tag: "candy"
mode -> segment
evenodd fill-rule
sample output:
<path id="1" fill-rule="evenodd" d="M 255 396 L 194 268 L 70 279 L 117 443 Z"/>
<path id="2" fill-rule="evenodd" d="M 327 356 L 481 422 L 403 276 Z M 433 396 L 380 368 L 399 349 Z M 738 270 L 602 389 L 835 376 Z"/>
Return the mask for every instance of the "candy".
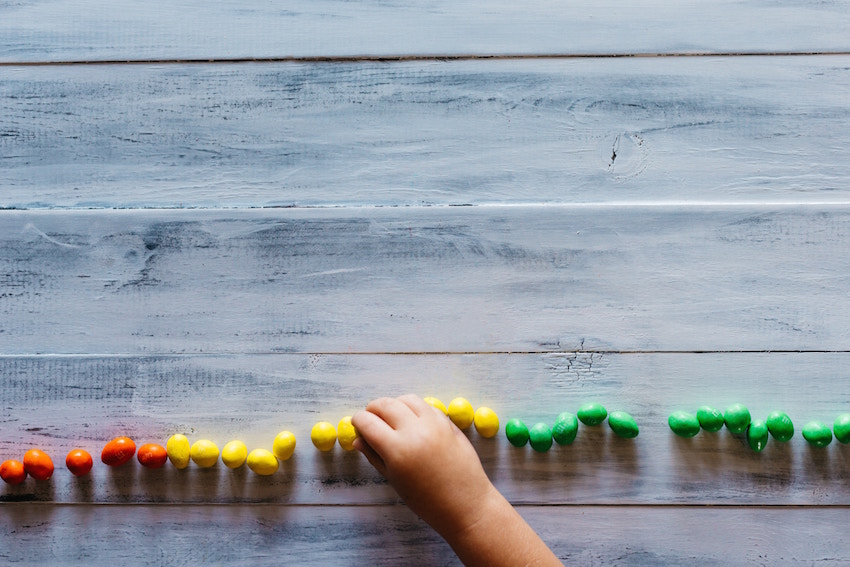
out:
<path id="1" fill-rule="evenodd" d="M 281 461 L 285 461 L 291 458 L 295 450 L 296 442 L 295 435 L 289 431 L 286 430 L 279 433 L 274 439 L 272 451 L 274 456 Z"/>
<path id="2" fill-rule="evenodd" d="M 552 431 L 546 423 L 537 423 L 529 430 L 529 441 L 533 450 L 540 452 L 547 452 L 551 447 L 553 442 Z"/>
<path id="3" fill-rule="evenodd" d="M 259 475 L 264 476 L 272 475 L 278 470 L 279 464 L 277 458 L 270 451 L 263 449 L 254 449 L 247 455 L 247 464 L 250 470 Z"/>
<path id="4" fill-rule="evenodd" d="M 179 469 L 183 469 L 188 466 L 190 459 L 190 444 L 188 438 L 181 434 L 174 434 L 167 440 L 166 449 L 167 455 L 173 466 Z"/>
<path id="5" fill-rule="evenodd" d="M 241 441 L 237 440 L 233 440 L 224 445 L 221 451 L 221 458 L 226 467 L 233 469 L 241 467 L 246 461 L 248 453 L 246 445 Z"/>
<path id="6" fill-rule="evenodd" d="M 162 468 L 167 460 L 167 452 L 165 448 L 158 444 L 152 443 L 148 443 L 139 447 L 137 454 L 137 459 L 142 466 L 152 469 Z"/>
<path id="7" fill-rule="evenodd" d="M 93 458 L 87 451 L 80 449 L 72 449 L 67 455 L 65 461 L 66 466 L 71 473 L 75 476 L 83 476 L 87 474 L 91 471 L 93 464 Z"/>
<path id="8" fill-rule="evenodd" d="M 726 409 L 724 416 L 725 425 L 732 434 L 741 434 L 745 432 L 751 421 L 751 416 L 749 410 L 741 404 L 735 404 Z"/>
<path id="9" fill-rule="evenodd" d="M 490 408 L 482 406 L 475 411 L 473 421 L 475 428 L 482 437 L 491 438 L 497 434 L 499 429 L 499 420 L 497 414 Z"/>
<path id="10" fill-rule="evenodd" d="M 120 466 L 130 461 L 135 454 L 136 450 L 136 446 L 132 439 L 125 437 L 117 437 L 108 442 L 104 447 L 101 454 L 101 459 L 103 463 L 109 466 Z"/>
<path id="11" fill-rule="evenodd" d="M 689 438 L 693 437 L 699 433 L 700 429 L 700 423 L 697 416 L 684 411 L 677 411 L 668 416 L 668 425 L 673 432 L 680 437 Z"/>
<path id="12" fill-rule="evenodd" d="M 832 440 L 832 432 L 829 427 L 820 422 L 813 421 L 806 424 L 802 429 L 802 435 L 811 445 L 818 448 L 822 448 L 828 446 Z"/>
<path id="13" fill-rule="evenodd" d="M 696 416 L 700 426 L 704 430 L 710 432 L 716 432 L 723 428 L 725 421 L 723 413 L 719 410 L 710 406 L 704 406 L 699 407 Z"/>
<path id="14" fill-rule="evenodd" d="M 774 411 L 769 414 L 766 421 L 767 427 L 770 433 L 777 441 L 786 442 L 790 440 L 794 434 L 794 428 L 793 423 L 788 415 L 780 411 Z"/>
<path id="15" fill-rule="evenodd" d="M 768 441 L 769 435 L 768 427 L 765 421 L 761 420 L 752 420 L 747 430 L 747 440 L 748 444 L 753 451 L 760 452 L 764 449 Z"/>
<path id="16" fill-rule="evenodd" d="M 833 429 L 836 440 L 843 444 L 850 443 L 850 414 L 842 414 L 837 417 L 833 425 Z"/>
<path id="17" fill-rule="evenodd" d="M 0 478 L 9 484 L 16 485 L 24 482 L 27 475 L 24 465 L 20 461 L 14 460 L 8 460 L 0 464 Z"/>
<path id="18" fill-rule="evenodd" d="M 439 399 L 432 397 L 427 397 L 423 400 L 430 405 L 440 410 L 444 415 L 448 415 L 448 410 L 444 404 Z"/>
<path id="19" fill-rule="evenodd" d="M 190 449 L 190 458 L 197 465 L 202 468 L 208 468 L 212 467 L 217 463 L 219 456 L 219 448 L 210 440 L 203 439 L 195 442 Z"/>
<path id="20" fill-rule="evenodd" d="M 337 435 L 340 446 L 346 451 L 350 451 L 354 449 L 354 445 L 353 444 L 359 435 L 356 429 L 351 422 L 352 416 L 344 416 L 339 422 L 337 428 Z"/>
<path id="21" fill-rule="evenodd" d="M 311 440 L 316 448 L 321 451 L 326 452 L 331 451 L 333 448 L 337 438 L 336 430 L 332 424 L 326 421 L 315 423 L 311 431 Z"/>
<path id="22" fill-rule="evenodd" d="M 578 421 L 576 416 L 569 412 L 563 412 L 557 416 L 556 420 L 552 428 L 552 435 L 555 442 L 562 446 L 570 444 L 575 440 L 578 429 Z"/>
<path id="23" fill-rule="evenodd" d="M 617 436 L 628 439 L 637 437 L 639 433 L 639 429 L 637 423 L 631 415 L 622 411 L 612 411 L 608 417 L 608 422 L 609 426 Z"/>
<path id="24" fill-rule="evenodd" d="M 577 411 L 577 417 L 582 423 L 588 426 L 596 426 L 603 422 L 607 416 L 607 411 L 601 404 L 595 403 L 589 403 L 581 406 Z"/>
<path id="25" fill-rule="evenodd" d="M 54 471 L 54 465 L 49 455 L 38 449 L 30 449 L 25 454 L 23 460 L 23 465 L 26 472 L 35 479 L 41 481 L 50 479 Z"/>
<path id="26" fill-rule="evenodd" d="M 474 411 L 470 402 L 464 398 L 459 397 L 452 400 L 448 407 L 448 415 L 451 420 L 459 429 L 464 430 L 468 428 L 474 422 Z"/>
<path id="27" fill-rule="evenodd" d="M 505 426 L 505 433 L 509 443 L 515 447 L 523 447 L 528 443 L 530 436 L 528 428 L 521 420 L 515 418 L 508 421 Z"/>

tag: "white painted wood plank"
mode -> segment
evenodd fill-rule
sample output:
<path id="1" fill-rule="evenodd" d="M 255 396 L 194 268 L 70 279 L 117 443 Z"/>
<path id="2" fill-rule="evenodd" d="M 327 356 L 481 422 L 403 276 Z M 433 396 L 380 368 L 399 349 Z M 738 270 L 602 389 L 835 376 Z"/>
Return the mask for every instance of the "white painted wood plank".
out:
<path id="1" fill-rule="evenodd" d="M 106 60 L 184 58 L 395 55 L 426 54 L 627 53 L 751 52 L 849 50 L 850 13 L 845 2 L 714 1 L 683 0 L 673 3 L 658 1 L 634 3 L 612 0 L 571 2 L 566 4 L 545 0 L 518 3 L 505 0 L 491 0 L 486 5 L 470 0 L 445 0 L 382 2 L 331 0 L 295 0 L 286 3 L 184 0 L 146 7 L 126 0 L 89 0 L 83 5 L 73 0 L 23 1 L 0 4 L 0 61 Z"/>
<path id="2" fill-rule="evenodd" d="M 616 202 L 848 202 L 850 167 L 845 150 L 850 144 L 850 57 L 684 58 L 316 64 L 113 66 L 0 69 L 0 206 L 21 208 L 90 207 L 218 207 Z"/>
<path id="3" fill-rule="evenodd" d="M 212 562 L 236 566 L 321 564 L 326 565 L 461 565 L 445 543 L 403 507 L 353 508 L 284 508 L 273 506 L 249 507 L 103 506 L 85 507 L 5 505 L 0 520 L 0 559 L 55 565 L 113 566 L 117 563 L 143 565 L 180 565 Z M 567 565 L 676 566 L 687 564 L 741 566 L 748 565 L 843 565 L 850 549 L 845 527 L 846 509 L 589 508 L 554 508 L 520 508 L 520 512 Z"/>
<path id="4" fill-rule="evenodd" d="M 398 502 L 394 492 L 359 454 L 336 448 L 332 454 L 319 453 L 308 440 L 311 426 L 322 419 L 335 423 L 377 397 L 412 392 L 440 397 L 446 403 L 458 395 L 496 410 L 503 423 L 516 416 L 530 425 L 540 421 L 552 424 L 557 415 L 591 401 L 632 414 L 641 429 L 636 440 L 617 439 L 607 427 L 580 427 L 576 443 L 541 454 L 510 446 L 502 433 L 490 440 L 468 432 L 492 481 L 514 504 L 850 505 L 850 486 L 845 482 L 850 465 L 850 447 L 835 442 L 825 449 L 811 449 L 799 433 L 804 424 L 815 419 L 831 425 L 837 416 L 850 410 L 845 375 L 850 353 L 783 353 L 629 354 L 568 353 L 539 355 L 259 355 L 140 357 L 0 357 L 0 403 L 3 408 L 0 458 L 19 458 L 33 445 L 53 455 L 58 467 L 51 482 L 0 487 L 0 501 L 37 501 L 75 503 L 169 503 L 384 504 Z M 135 463 L 113 470 L 97 462 L 91 476 L 76 480 L 63 466 L 65 454 L 78 445 L 98 457 L 105 442 L 118 435 L 129 435 L 139 443 L 164 441 L 177 431 L 193 440 L 208 438 L 219 446 L 238 438 L 251 448 L 270 448 L 275 435 L 286 428 L 297 435 L 296 453 L 273 477 L 259 477 L 247 470 L 231 471 L 224 467 L 148 470 Z M 670 431 L 666 419 L 675 410 L 695 411 L 703 403 L 723 409 L 734 403 L 746 404 L 755 418 L 765 418 L 772 410 L 784 410 L 795 422 L 797 434 L 787 445 L 773 441 L 760 454 L 726 431 L 681 440 Z"/>
<path id="5" fill-rule="evenodd" d="M 7 354 L 91 354 L 303 352 L 459 352 L 589 350 L 847 350 L 848 340 L 848 227 L 850 212 L 847 207 L 791 206 L 530 206 L 216 211 L 5 211 L 0 217 L 0 352 Z"/>

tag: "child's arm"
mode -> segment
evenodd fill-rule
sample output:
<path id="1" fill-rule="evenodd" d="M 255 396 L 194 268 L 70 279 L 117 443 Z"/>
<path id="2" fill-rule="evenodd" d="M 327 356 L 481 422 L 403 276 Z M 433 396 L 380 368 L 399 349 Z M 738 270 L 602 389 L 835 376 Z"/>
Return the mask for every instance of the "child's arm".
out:
<path id="1" fill-rule="evenodd" d="M 356 414 L 351 421 L 362 436 L 354 444 L 390 483 L 409 507 L 436 530 L 451 546 L 465 565 L 511 566 L 524 565 L 563 565 L 546 545 L 490 482 L 472 445 L 462 432 L 441 412 L 433 408 L 417 396 L 408 395 L 397 398 L 382 398 L 370 402 L 365 410 Z"/>

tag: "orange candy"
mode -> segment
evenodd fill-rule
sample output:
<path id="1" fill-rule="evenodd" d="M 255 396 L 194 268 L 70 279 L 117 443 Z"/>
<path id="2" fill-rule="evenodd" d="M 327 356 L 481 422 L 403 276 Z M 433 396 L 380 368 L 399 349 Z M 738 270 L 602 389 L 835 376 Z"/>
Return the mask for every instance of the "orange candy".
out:
<path id="1" fill-rule="evenodd" d="M 137 457 L 139 462 L 145 467 L 155 469 L 162 467 L 167 460 L 167 453 L 165 448 L 157 444 L 145 444 L 139 447 Z"/>
<path id="2" fill-rule="evenodd" d="M 125 437 L 118 437 L 108 442 L 102 450 L 101 459 L 103 463 L 109 466 L 119 466 L 124 464 L 131 460 L 136 451 L 136 446 L 132 439 Z"/>
<path id="3" fill-rule="evenodd" d="M 73 475 L 78 476 L 82 476 L 88 474 L 92 468 L 93 464 L 92 456 L 86 451 L 81 449 L 74 449 L 68 453 L 65 460 L 66 466 Z"/>
<path id="4" fill-rule="evenodd" d="M 24 454 L 23 465 L 26 472 L 35 479 L 40 481 L 50 479 L 54 471 L 54 465 L 49 455 L 38 449 L 30 449 Z"/>
<path id="5" fill-rule="evenodd" d="M 14 485 L 22 483 L 25 479 L 27 474 L 23 465 L 20 461 L 12 460 L 8 460 L 0 464 L 0 477 L 9 484 Z"/>

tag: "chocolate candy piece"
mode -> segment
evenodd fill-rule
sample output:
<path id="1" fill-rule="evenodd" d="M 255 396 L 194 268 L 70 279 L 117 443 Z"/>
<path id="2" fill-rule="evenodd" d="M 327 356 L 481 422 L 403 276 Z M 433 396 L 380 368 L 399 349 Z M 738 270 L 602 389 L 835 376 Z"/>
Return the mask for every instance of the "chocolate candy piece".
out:
<path id="1" fill-rule="evenodd" d="M 803 427 L 802 432 L 803 437 L 812 445 L 815 447 L 822 448 L 828 446 L 832 440 L 832 432 L 829 427 L 820 422 L 814 421 L 808 423 Z"/>
<path id="2" fill-rule="evenodd" d="M 578 428 L 578 421 L 575 415 L 568 412 L 559 414 L 552 429 L 552 435 L 555 442 L 562 446 L 570 444 L 575 440 Z"/>
<path id="3" fill-rule="evenodd" d="M 833 425 L 833 429 L 836 440 L 843 444 L 850 443 L 850 414 L 842 414 L 837 417 Z"/>
<path id="4" fill-rule="evenodd" d="M 552 431 L 546 423 L 537 423 L 529 430 L 529 438 L 532 449 L 539 452 L 547 452 L 551 447 L 553 442 Z"/>
<path id="5" fill-rule="evenodd" d="M 700 423 L 696 415 L 681 411 L 677 411 L 668 416 L 668 425 L 675 434 L 682 437 L 689 438 L 698 434 L 700 430 Z"/>
<path id="6" fill-rule="evenodd" d="M 631 415 L 622 411 L 614 411 L 609 414 L 608 419 L 608 423 L 610 427 L 616 435 L 623 438 L 630 439 L 637 437 L 639 433 L 639 429 L 637 423 Z"/>
<path id="7" fill-rule="evenodd" d="M 505 426 L 506 437 L 511 444 L 516 447 L 523 447 L 528 443 L 530 435 L 527 426 L 520 420 L 515 418 L 508 421 Z"/>
<path id="8" fill-rule="evenodd" d="M 769 431 L 766 422 L 762 420 L 753 420 L 750 424 L 747 430 L 747 440 L 748 444 L 753 451 L 760 452 L 765 448 L 769 438 Z"/>
<path id="9" fill-rule="evenodd" d="M 751 421 L 751 416 L 749 410 L 741 404 L 735 404 L 727 408 L 724 417 L 725 425 L 730 432 L 734 434 L 741 434 L 745 432 Z"/>
<path id="10" fill-rule="evenodd" d="M 702 429 L 709 432 L 716 432 L 723 428 L 725 421 L 723 413 L 718 409 L 708 406 L 701 406 L 697 412 L 697 418 Z"/>
<path id="11" fill-rule="evenodd" d="M 580 421 L 586 425 L 591 426 L 597 425 L 603 422 L 607 416 L 607 411 L 601 404 L 595 403 L 589 403 L 580 407 L 577 412 L 577 416 Z"/>
<path id="12" fill-rule="evenodd" d="M 774 411 L 769 414 L 766 421 L 767 426 L 770 433 L 777 441 L 786 442 L 790 440 L 794 434 L 794 428 L 793 423 L 788 415 L 780 411 Z"/>

